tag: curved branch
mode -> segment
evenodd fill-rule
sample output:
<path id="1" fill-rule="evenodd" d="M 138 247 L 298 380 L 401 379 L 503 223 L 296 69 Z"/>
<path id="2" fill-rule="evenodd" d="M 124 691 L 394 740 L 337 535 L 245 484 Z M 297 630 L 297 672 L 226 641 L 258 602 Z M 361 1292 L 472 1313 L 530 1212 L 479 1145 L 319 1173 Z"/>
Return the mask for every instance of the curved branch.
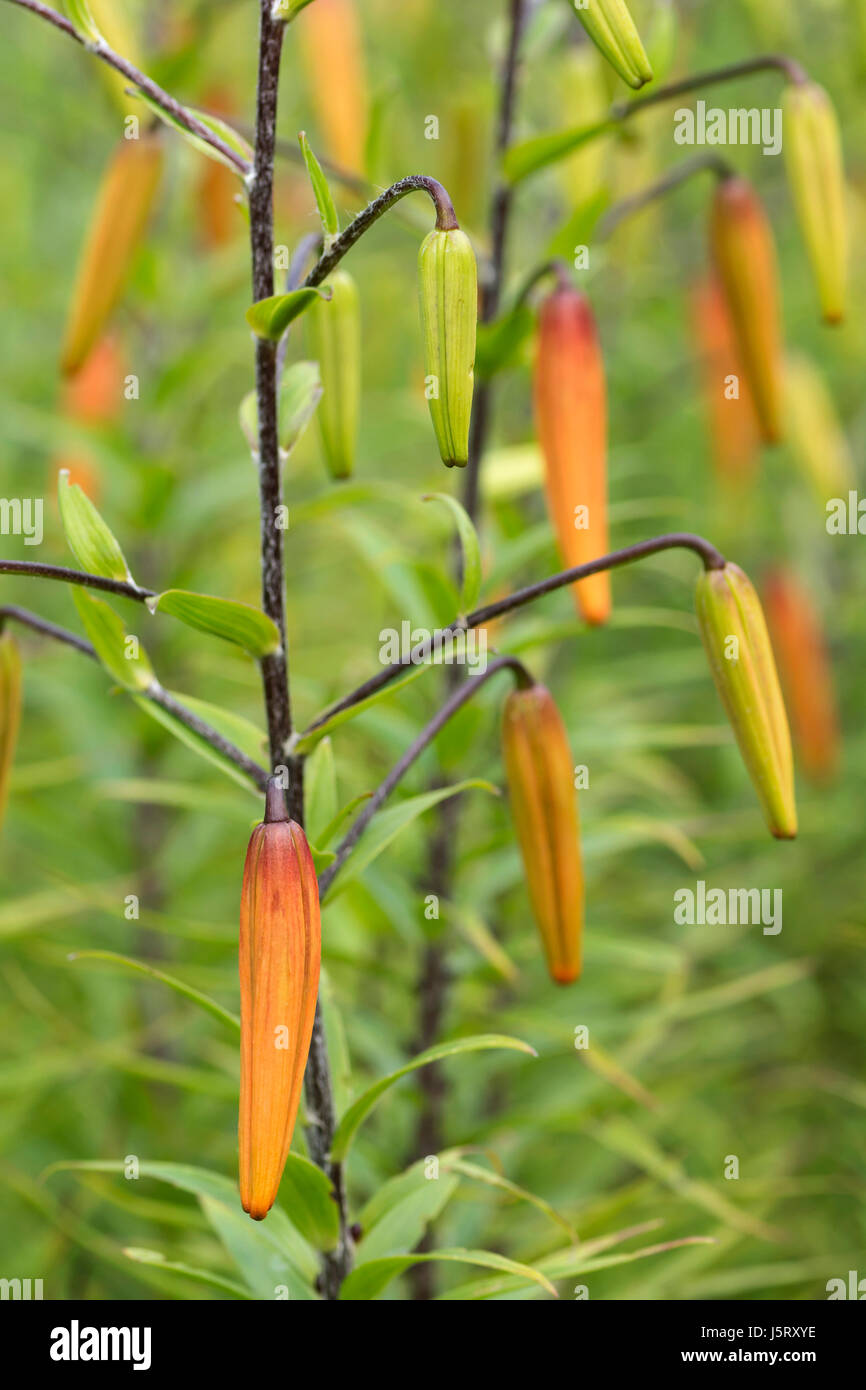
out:
<path id="1" fill-rule="evenodd" d="M 79 31 L 66 17 L 37 0 L 10 0 L 8 1 L 35 14 L 64 33 L 92 54 L 124 76 L 188 131 L 220 153 L 245 177 L 251 172 L 249 163 L 192 113 L 127 60 L 112 50 L 102 38 L 92 41 Z"/>
<path id="2" fill-rule="evenodd" d="M 319 879 L 320 898 L 324 898 L 335 877 L 378 810 L 412 765 L 425 750 L 445 725 L 474 694 L 493 676 L 503 669 L 511 669 L 519 685 L 532 684 L 532 679 L 524 665 L 517 658 L 506 656 L 491 663 L 484 672 L 465 681 L 457 688 L 411 744 L 373 794 L 338 847 L 335 860 L 324 870 Z"/>
<path id="3" fill-rule="evenodd" d="M 16 561 L 0 559 L 0 573 L 20 574 L 50 579 L 94 589 L 141 602 L 156 596 L 156 591 L 142 588 L 132 582 L 120 581 L 67 568 L 38 562 Z"/>
<path id="4" fill-rule="evenodd" d="M 611 206 L 600 221 L 597 233 L 600 240 L 606 240 L 624 220 L 672 192 L 697 174 L 711 171 L 719 180 L 729 178 L 733 172 L 733 167 L 718 154 L 706 152 L 681 162 L 660 179 Z"/>
<path id="5" fill-rule="evenodd" d="M 459 225 L 449 195 L 441 183 L 431 177 L 422 175 L 410 175 L 395 183 L 369 204 L 355 218 L 331 243 L 302 283 L 306 287 L 316 287 L 322 283 L 351 248 L 376 221 L 397 202 L 414 191 L 425 191 L 431 199 L 437 214 L 436 229 L 444 231 L 457 229 Z"/>
<path id="6" fill-rule="evenodd" d="M 691 533 L 669 533 L 608 554 L 586 564 L 568 569 L 474 611 L 464 618 L 458 618 L 443 630 L 443 634 L 481 626 L 546 594 L 596 573 L 625 565 L 668 549 L 677 548 L 691 549 L 699 555 L 707 569 L 723 568 L 726 560 L 707 539 Z M 393 663 L 324 711 L 303 732 L 302 737 L 306 737 L 337 714 L 352 707 L 382 689 L 404 671 L 407 663 Z M 433 643 L 432 637 L 417 645 L 409 655 L 408 664 L 421 664 L 429 658 Z"/>
<path id="7" fill-rule="evenodd" d="M 742 61 L 688 77 L 661 87 L 645 96 L 632 100 L 624 100 L 611 107 L 608 117 L 613 121 L 622 122 L 650 107 L 714 84 L 724 82 L 763 71 L 774 70 L 781 71 L 788 81 L 798 85 L 807 81 L 808 77 L 801 65 L 785 55 L 769 54 Z"/>

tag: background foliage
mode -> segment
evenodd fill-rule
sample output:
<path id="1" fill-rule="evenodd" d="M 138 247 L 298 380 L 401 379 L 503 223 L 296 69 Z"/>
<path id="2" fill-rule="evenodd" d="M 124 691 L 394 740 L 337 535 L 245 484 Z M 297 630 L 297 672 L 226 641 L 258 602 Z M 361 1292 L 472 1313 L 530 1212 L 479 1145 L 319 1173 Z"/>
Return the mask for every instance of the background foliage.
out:
<path id="1" fill-rule="evenodd" d="M 583 1281 L 596 1299 L 822 1298 L 826 1280 L 855 1268 L 863 1247 L 863 913 L 864 637 L 860 537 L 827 537 L 823 509 L 787 445 L 765 455 L 754 491 L 735 503 L 715 481 L 685 291 L 706 263 L 707 183 L 699 180 L 619 232 L 588 276 L 610 377 L 612 545 L 677 528 L 703 532 L 757 579 L 770 558 L 792 562 L 817 598 L 832 646 L 846 740 L 837 782 L 819 790 L 800 780 L 801 837 L 789 846 L 769 839 L 710 683 L 692 612 L 694 556 L 666 554 L 616 575 L 610 628 L 582 631 L 564 591 L 511 618 L 495 636 L 552 687 L 591 785 L 581 796 L 589 910 L 584 980 L 559 991 L 546 978 L 505 800 L 474 789 L 462 795 L 455 901 L 425 921 L 425 841 L 433 820 L 422 818 L 327 908 L 324 925 L 325 1004 L 340 1105 L 411 1055 L 418 1032 L 417 975 L 428 934 L 441 932 L 453 978 L 444 1037 L 495 1031 L 528 1040 L 540 1056 L 487 1052 L 447 1061 L 446 1140 L 486 1173 L 498 1173 L 552 1205 L 561 1220 L 445 1160 L 439 1183 L 397 1178 L 413 1162 L 420 1096 L 413 1076 L 394 1087 L 360 1131 L 348 1161 L 352 1213 L 368 1230 L 389 1206 L 376 1253 L 411 1250 L 432 1216 L 439 1246 L 485 1248 L 546 1269 L 565 1298 Z M 241 862 L 258 801 L 170 737 L 76 654 L 25 634 L 25 719 L 1 850 L 0 1274 L 44 1278 L 46 1298 L 268 1297 L 289 1252 L 293 1296 L 311 1296 L 311 1250 L 278 1214 L 254 1229 L 227 1195 L 236 1165 L 237 1051 L 232 1029 L 159 983 L 71 953 L 95 949 L 143 958 L 236 1011 L 236 931 Z M 245 223 L 218 252 L 201 244 L 202 157 L 172 137 L 158 212 L 115 327 L 142 394 L 112 424 L 89 428 L 65 419 L 55 362 L 77 254 L 101 171 L 119 135 L 118 120 L 87 57 L 29 16 L 4 6 L 0 69 L 3 333 L 0 343 L 4 495 L 46 497 L 45 561 L 69 564 L 56 507 L 56 468 L 75 456 L 140 581 L 258 601 L 257 488 L 236 408 L 253 383 Z M 419 497 L 446 486 L 424 403 L 414 264 L 428 210 L 422 200 L 387 217 L 350 255 L 364 310 L 364 398 L 357 479 L 341 486 L 327 481 L 313 428 L 294 454 L 289 471 L 288 604 L 294 698 L 299 723 L 378 668 L 379 631 L 407 619 L 428 628 L 454 616 L 449 516 Z M 367 173 L 377 188 L 411 171 L 440 177 L 470 232 L 484 226 L 503 5 L 365 0 L 362 23 L 372 111 Z M 857 3 L 756 4 L 683 3 L 671 73 L 695 71 L 776 47 L 793 54 L 831 91 L 841 112 L 858 246 L 864 229 L 863 102 L 866 59 Z M 187 101 L 207 106 L 218 89 L 240 126 L 252 120 L 256 7 L 241 0 L 204 4 L 124 5 L 144 27 L 147 70 Z M 487 598 L 558 568 L 530 447 L 523 477 L 503 449 L 532 442 L 528 355 L 503 374 L 483 492 Z M 822 328 L 780 161 L 742 148 L 728 152 L 766 198 L 780 247 L 787 339 L 821 364 L 858 460 L 864 435 L 864 275 L 856 264 L 853 312 L 840 330 Z M 262 722 L 257 669 L 243 654 L 120 602 L 166 684 Z M 340 804 L 374 787 L 441 699 L 442 674 L 431 671 L 334 733 Z M 548 3 L 530 33 L 517 132 L 527 136 L 574 123 L 566 43 L 583 39 L 566 6 Z M 422 791 L 433 778 L 502 780 L 497 734 L 503 686 L 494 680 L 416 766 L 397 798 Z M 539 262 L 579 202 L 580 166 L 564 165 L 520 188 L 510 252 L 511 284 Z M 784 931 L 674 926 L 673 893 L 703 877 L 713 886 L 781 887 Z M 602 147 L 602 179 L 616 197 L 681 158 L 667 106 Z M 310 65 L 291 32 L 284 57 L 279 130 L 289 143 L 303 127 L 323 155 L 328 144 Z M 49 1164 L 130 1156 L 209 1169 L 216 1187 L 202 1198 L 144 1176 L 134 1184 L 100 1172 L 42 1174 Z M 590 1242 L 650 1222 L 612 1254 L 698 1234 L 715 1240 L 584 1274 L 567 1226 Z M 280 163 L 276 241 L 292 246 L 317 223 L 303 170 Z M 435 1284 L 446 1295 L 545 1296 L 532 1284 L 442 1263 Z M 78 630 L 71 597 L 62 587 L 3 578 L 4 595 Z M 718 105 L 778 105 L 779 78 L 771 74 L 718 90 Z M 215 1285 L 128 1258 L 129 1247 L 216 1277 Z M 20 537 L 7 537 L 4 554 L 32 560 Z M 726 1155 L 739 1155 L 740 1181 L 723 1180 Z M 141 896 L 141 920 L 123 918 L 129 893 Z M 591 1050 L 574 1050 L 576 1026 L 589 1026 Z M 423 136 L 428 113 L 440 117 L 439 141 Z M 360 203 L 338 189 L 343 220 Z M 408 1297 L 402 1277 L 383 1296 Z"/>

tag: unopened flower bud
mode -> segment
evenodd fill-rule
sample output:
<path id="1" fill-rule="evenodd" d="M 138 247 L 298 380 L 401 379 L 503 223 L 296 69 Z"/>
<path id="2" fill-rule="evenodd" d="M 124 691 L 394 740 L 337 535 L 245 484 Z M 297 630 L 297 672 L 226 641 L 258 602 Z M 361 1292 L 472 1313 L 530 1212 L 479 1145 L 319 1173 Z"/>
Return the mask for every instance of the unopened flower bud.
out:
<path id="1" fill-rule="evenodd" d="M 2 823 L 6 806 L 20 718 L 21 702 L 21 661 L 18 647 L 8 632 L 1 632 L 0 637 L 0 826 Z"/>
<path id="2" fill-rule="evenodd" d="M 789 84 L 782 98 L 785 160 L 794 203 L 817 285 L 822 312 L 827 322 L 838 323 L 844 317 L 847 293 L 848 235 L 845 180 L 839 126 L 834 107 L 826 91 L 816 83 L 809 81 Z"/>
<path id="3" fill-rule="evenodd" d="M 832 671 L 820 618 L 808 590 L 791 571 L 776 568 L 765 580 L 764 593 L 768 622 L 779 664 L 780 675 L 790 711 L 795 744 L 805 772 L 817 783 L 831 778 L 837 767 L 839 752 L 839 728 Z"/>
<path id="4" fill-rule="evenodd" d="M 563 722 L 550 692 L 540 684 L 514 690 L 506 700 L 503 719 L 503 750 L 510 802 L 525 871 L 532 909 L 542 940 L 551 977 L 558 983 L 572 983 L 581 973 L 584 908 L 584 887 L 573 763 Z"/>
<path id="5" fill-rule="evenodd" d="M 469 434 L 474 382 L 477 317 L 477 268 L 475 254 L 469 239 L 457 226 L 446 230 L 437 227 L 424 239 L 419 254 L 420 303 L 425 356 L 426 390 L 433 425 L 441 458 L 449 466 L 464 466 L 468 463 Z"/>
<path id="6" fill-rule="evenodd" d="M 625 0 L 574 0 L 576 13 L 592 41 L 615 70 L 630 87 L 637 89 L 653 79 L 653 71 L 641 40 Z"/>
<path id="7" fill-rule="evenodd" d="M 697 581 L 696 598 L 697 617 L 711 672 L 772 834 L 778 838 L 795 838 L 797 831 L 791 740 L 773 653 L 761 605 L 751 582 L 739 567 L 727 562 L 723 568 L 704 570 Z"/>
<path id="8" fill-rule="evenodd" d="M 350 273 L 338 268 L 324 283 L 323 290 L 332 292 L 330 299 L 318 298 L 305 313 L 311 354 L 319 361 L 322 395 L 317 414 L 319 430 L 328 471 L 334 479 L 346 479 L 353 473 L 356 450 L 361 392 L 361 348 L 360 303 L 356 284 Z"/>
<path id="9" fill-rule="evenodd" d="M 286 815 L 283 791 L 275 778 L 268 785 L 265 818 L 253 831 L 245 861 L 240 918 L 241 1068 L 239 1120 L 239 1168 L 241 1201 L 245 1212 L 261 1221 L 274 1203 L 291 1143 L 314 1022 L 320 967 L 320 911 L 316 874 L 304 830 Z"/>

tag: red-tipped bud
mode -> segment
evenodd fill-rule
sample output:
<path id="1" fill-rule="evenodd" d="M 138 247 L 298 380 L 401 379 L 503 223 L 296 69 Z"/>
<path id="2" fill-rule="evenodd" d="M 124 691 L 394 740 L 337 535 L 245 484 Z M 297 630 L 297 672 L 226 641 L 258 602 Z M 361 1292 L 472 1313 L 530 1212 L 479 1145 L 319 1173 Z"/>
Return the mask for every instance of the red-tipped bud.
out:
<path id="1" fill-rule="evenodd" d="M 589 562 L 608 552 L 607 485 L 607 411 L 605 375 L 594 317 L 586 296 L 567 285 L 559 285 L 543 302 L 540 313 L 534 385 L 536 427 L 544 459 L 548 507 L 565 566 L 570 568 Z M 573 585 L 578 610 L 589 624 L 597 625 L 606 622 L 611 608 L 609 575 L 602 571 Z"/>
<path id="2" fill-rule="evenodd" d="M 584 889 L 573 763 L 563 722 L 550 692 L 540 684 L 513 691 L 506 700 L 503 719 L 503 751 L 511 806 L 521 852 L 534 916 L 541 935 L 551 977 L 562 985 L 576 980 L 581 973 Z"/>
<path id="3" fill-rule="evenodd" d="M 782 338 L 776 254 L 771 226 L 759 198 L 746 179 L 732 175 L 721 180 L 716 189 L 711 218 L 711 248 L 731 317 L 742 363 L 750 386 L 763 437 L 769 443 L 777 442 L 782 435 Z"/>
<path id="4" fill-rule="evenodd" d="M 839 753 L 839 731 L 833 677 L 820 618 L 808 592 L 793 572 L 777 568 L 767 579 L 764 588 L 765 609 L 792 724 L 794 742 L 806 774 L 818 782 L 831 778 L 836 769 Z"/>
<path id="5" fill-rule="evenodd" d="M 242 1207 L 257 1221 L 264 1218 L 275 1200 L 292 1139 L 315 1014 L 320 966 L 320 914 L 317 881 L 311 853 L 301 826 L 287 818 L 282 790 L 273 778 L 268 787 L 265 820 L 253 830 L 245 862 L 240 916 L 241 1070 L 239 1121 L 239 1174 Z"/>

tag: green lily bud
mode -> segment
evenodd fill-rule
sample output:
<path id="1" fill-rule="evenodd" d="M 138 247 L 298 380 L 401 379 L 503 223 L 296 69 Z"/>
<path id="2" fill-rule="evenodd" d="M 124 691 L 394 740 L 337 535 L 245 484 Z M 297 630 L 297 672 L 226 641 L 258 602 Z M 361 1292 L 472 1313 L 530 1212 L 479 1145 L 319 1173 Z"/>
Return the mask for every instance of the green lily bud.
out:
<path id="1" fill-rule="evenodd" d="M 624 0 L 572 0 L 575 10 L 589 37 L 611 65 L 630 87 L 637 89 L 653 79 L 653 71 L 632 17 Z"/>
<path id="2" fill-rule="evenodd" d="M 784 117 L 784 151 L 792 195 L 816 281 L 823 315 L 829 323 L 838 323 L 844 317 L 847 283 L 848 237 L 845 180 L 838 121 L 832 102 L 824 89 L 814 82 L 789 84 L 782 98 Z"/>
<path id="3" fill-rule="evenodd" d="M 696 590 L 697 616 L 712 675 L 772 834 L 778 838 L 793 839 L 797 831 L 791 739 L 772 648 L 760 602 L 750 580 L 738 566 L 727 562 L 723 568 L 706 570 L 699 577 Z"/>
<path id="4" fill-rule="evenodd" d="M 447 466 L 465 466 L 468 461 L 469 433 L 474 381 L 477 315 L 477 269 L 475 256 L 470 240 L 461 229 L 454 227 L 446 230 L 434 229 L 423 242 L 419 254 L 420 300 L 425 352 L 426 390 L 433 425 L 441 457 Z"/>
<path id="5" fill-rule="evenodd" d="M 330 300 L 318 299 L 306 312 L 310 354 L 318 360 L 321 378 L 322 396 L 318 411 L 318 425 L 328 471 L 334 479 L 347 479 L 353 472 L 357 439 L 361 386 L 360 302 L 356 282 L 344 269 L 337 269 L 324 283 L 323 289 L 332 291 Z"/>

